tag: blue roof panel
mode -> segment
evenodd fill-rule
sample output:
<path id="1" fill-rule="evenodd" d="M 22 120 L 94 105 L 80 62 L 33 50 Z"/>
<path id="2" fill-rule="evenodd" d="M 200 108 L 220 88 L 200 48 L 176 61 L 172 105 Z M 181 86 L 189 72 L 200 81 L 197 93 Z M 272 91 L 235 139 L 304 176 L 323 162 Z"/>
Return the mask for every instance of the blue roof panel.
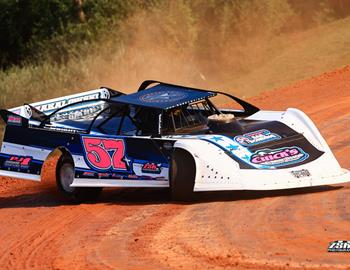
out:
<path id="1" fill-rule="evenodd" d="M 133 94 L 119 96 L 111 99 L 119 102 L 131 104 L 139 106 L 150 107 L 164 110 L 173 108 L 179 106 L 208 98 L 216 95 L 217 94 L 209 91 L 204 91 L 169 85 L 160 84 Z"/>

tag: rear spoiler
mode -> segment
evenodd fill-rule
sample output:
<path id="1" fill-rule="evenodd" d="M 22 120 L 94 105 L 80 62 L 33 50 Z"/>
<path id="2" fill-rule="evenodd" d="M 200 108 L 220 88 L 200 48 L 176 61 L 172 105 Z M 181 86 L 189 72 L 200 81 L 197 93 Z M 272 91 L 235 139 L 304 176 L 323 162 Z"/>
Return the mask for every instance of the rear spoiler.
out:
<path id="1" fill-rule="evenodd" d="M 23 117 L 23 118 L 40 121 L 45 120 L 46 116 L 60 108 L 77 102 L 88 100 L 105 99 L 109 99 L 115 96 L 123 95 L 123 93 L 106 87 L 100 87 L 102 88 L 61 97 L 42 101 L 29 104 L 25 104 L 21 106 L 9 109 L 9 111 L 16 115 Z"/>
<path id="2" fill-rule="evenodd" d="M 244 110 L 240 112 L 236 112 L 237 115 L 248 116 L 246 115 L 251 115 L 261 110 L 257 107 L 237 97 L 227 93 L 219 91 L 206 90 L 184 86 L 166 83 L 158 81 L 152 80 L 145 80 L 139 87 L 138 92 L 144 90 L 148 87 L 153 84 L 157 84 L 174 87 L 183 88 L 184 88 L 197 91 L 210 92 L 224 95 L 232 99 L 240 105 L 241 105 Z"/>

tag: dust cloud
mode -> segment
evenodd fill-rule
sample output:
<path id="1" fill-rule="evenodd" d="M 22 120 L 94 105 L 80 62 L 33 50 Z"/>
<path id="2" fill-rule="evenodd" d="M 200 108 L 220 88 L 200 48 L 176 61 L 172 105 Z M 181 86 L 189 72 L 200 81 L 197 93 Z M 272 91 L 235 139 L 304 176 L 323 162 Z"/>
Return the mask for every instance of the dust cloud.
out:
<path id="1" fill-rule="evenodd" d="M 170 4 L 158 9 L 138 12 L 129 18 L 118 31 L 111 30 L 110 34 L 106 41 L 112 49 L 108 49 L 108 54 L 102 57 L 94 63 L 96 70 L 103 85 L 107 85 L 128 92 L 136 90 L 142 81 L 149 79 L 184 85 L 209 89 L 217 89 L 230 92 L 239 96 L 251 96 L 271 85 L 261 83 L 266 77 L 274 81 L 273 76 L 279 77 L 278 66 L 265 68 L 266 64 L 283 55 L 286 50 L 303 41 L 302 33 L 304 29 L 302 17 L 294 12 L 285 2 L 275 3 L 273 8 L 268 8 L 256 1 L 251 6 L 240 6 L 238 10 L 231 6 L 224 6 L 218 11 L 204 1 L 197 1 L 198 5 L 189 5 L 184 1 L 169 1 Z M 293 61 L 299 57 L 299 51 L 289 54 L 287 61 Z M 113 48 L 114 41 L 119 45 Z"/>

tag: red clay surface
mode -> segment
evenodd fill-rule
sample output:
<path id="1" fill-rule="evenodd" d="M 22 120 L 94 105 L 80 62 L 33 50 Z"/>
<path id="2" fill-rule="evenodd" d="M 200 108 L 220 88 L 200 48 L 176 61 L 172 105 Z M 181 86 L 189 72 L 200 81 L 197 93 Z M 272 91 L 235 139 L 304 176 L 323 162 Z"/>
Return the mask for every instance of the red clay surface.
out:
<path id="1" fill-rule="evenodd" d="M 70 204 L 58 195 L 50 171 L 54 166 L 54 160 L 47 164 L 48 170 L 43 184 L 14 180 L 7 178 L 0 179 L 0 269 L 199 269 L 290 269 L 350 269 L 350 253 L 327 253 L 328 242 L 335 240 L 350 240 L 350 184 L 285 191 L 263 192 L 231 192 L 216 194 L 201 194 L 196 202 L 189 204 L 177 204 L 170 201 L 166 192 L 129 189 L 125 190 L 112 189 L 104 191 L 100 200 L 93 204 Z M 322 132 L 343 167 L 350 168 L 350 69 L 346 67 L 284 88 L 268 92 L 251 99 L 256 104 L 265 109 L 284 109 L 288 107 L 298 107 L 310 115 Z"/>

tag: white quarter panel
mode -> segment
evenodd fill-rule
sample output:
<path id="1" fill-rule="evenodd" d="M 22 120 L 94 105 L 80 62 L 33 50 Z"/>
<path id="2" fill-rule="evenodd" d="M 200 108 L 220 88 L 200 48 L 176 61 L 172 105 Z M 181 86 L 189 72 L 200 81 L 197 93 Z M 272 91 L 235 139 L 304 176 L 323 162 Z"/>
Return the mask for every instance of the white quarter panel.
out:
<path id="1" fill-rule="evenodd" d="M 196 173 L 194 191 L 234 190 L 268 190 L 292 188 L 306 187 L 331 184 L 350 182 L 350 175 L 349 171 L 340 168 L 338 163 L 333 156 L 326 152 L 319 158 L 311 162 L 302 165 L 284 169 L 240 169 L 238 163 L 221 149 L 212 143 L 198 139 L 180 139 L 175 143 L 174 147 L 184 149 L 193 155 L 196 165 Z M 310 175 L 298 177 L 295 175 L 301 172 L 306 172 Z"/>

